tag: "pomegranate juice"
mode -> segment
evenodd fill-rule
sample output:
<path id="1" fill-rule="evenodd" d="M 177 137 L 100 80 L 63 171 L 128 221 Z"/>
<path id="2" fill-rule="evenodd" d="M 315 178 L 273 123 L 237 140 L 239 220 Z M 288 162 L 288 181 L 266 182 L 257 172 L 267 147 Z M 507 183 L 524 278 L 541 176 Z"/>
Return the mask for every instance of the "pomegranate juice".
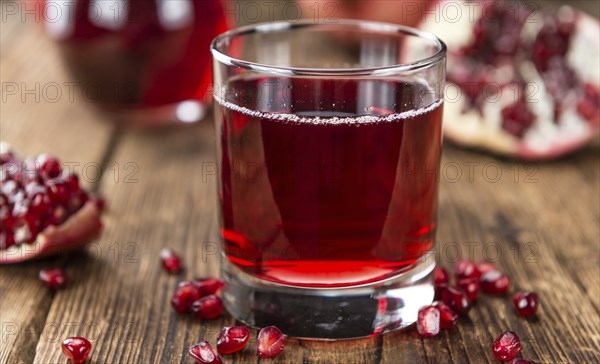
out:
<path id="1" fill-rule="evenodd" d="M 220 193 L 223 221 L 224 252 L 228 260 L 247 273 L 269 281 L 301 287 L 341 287 L 373 282 L 398 274 L 429 252 L 433 245 L 436 225 L 438 167 L 441 149 L 441 128 L 442 106 L 426 86 L 409 80 L 386 81 L 371 79 L 269 78 L 231 80 L 223 97 L 218 97 L 217 125 L 220 165 Z"/>

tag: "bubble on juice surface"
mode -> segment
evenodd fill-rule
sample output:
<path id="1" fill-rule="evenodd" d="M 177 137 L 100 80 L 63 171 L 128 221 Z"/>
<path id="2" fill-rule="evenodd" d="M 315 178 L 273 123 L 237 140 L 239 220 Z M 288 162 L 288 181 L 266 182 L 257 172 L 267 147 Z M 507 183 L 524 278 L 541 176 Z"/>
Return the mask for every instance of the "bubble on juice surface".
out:
<path id="1" fill-rule="evenodd" d="M 379 116 L 367 115 L 355 117 L 340 116 L 322 117 L 316 116 L 310 117 L 293 114 L 265 112 L 254 110 L 232 103 L 214 95 L 214 99 L 222 106 L 226 108 L 249 116 L 253 118 L 265 119 L 287 123 L 296 123 L 320 125 L 357 125 L 397 121 L 412 118 L 430 112 L 438 107 L 443 103 L 443 99 L 438 100 L 428 106 L 422 108 L 410 110 L 398 113 L 393 113 L 383 116 Z"/>

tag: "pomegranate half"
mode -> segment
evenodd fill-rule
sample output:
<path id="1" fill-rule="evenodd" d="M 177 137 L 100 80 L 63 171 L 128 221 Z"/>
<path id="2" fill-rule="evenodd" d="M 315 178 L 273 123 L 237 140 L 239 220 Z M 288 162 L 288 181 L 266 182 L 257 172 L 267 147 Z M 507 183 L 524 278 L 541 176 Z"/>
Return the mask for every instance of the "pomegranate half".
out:
<path id="1" fill-rule="evenodd" d="M 480 1 L 456 2 L 436 1 L 432 2 L 419 27 L 440 37 L 448 46 L 447 84 L 444 123 L 444 134 L 451 142 L 525 160 L 541 160 L 554 158 L 571 152 L 585 145 L 598 133 L 600 125 L 600 28 L 597 20 L 566 5 L 556 10 L 544 10 L 516 1 Z"/>
<path id="2" fill-rule="evenodd" d="M 57 159 L 47 155 L 43 155 L 23 160 L 5 143 L 0 144 L 0 264 L 15 263 L 53 254 L 81 248 L 98 236 L 102 228 L 100 218 L 104 204 L 102 200 L 92 197 L 80 187 L 77 176 L 62 170 L 60 163 Z"/>

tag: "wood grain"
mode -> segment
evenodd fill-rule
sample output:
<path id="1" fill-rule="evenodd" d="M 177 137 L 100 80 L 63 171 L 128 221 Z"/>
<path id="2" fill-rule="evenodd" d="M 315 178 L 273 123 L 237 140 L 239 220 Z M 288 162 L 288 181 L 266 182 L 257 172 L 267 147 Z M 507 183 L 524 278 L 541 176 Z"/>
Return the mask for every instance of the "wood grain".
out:
<path id="1" fill-rule="evenodd" d="M 205 338 L 214 343 L 221 326 L 236 324 L 229 315 L 212 322 L 200 322 L 176 315 L 170 307 L 169 298 L 179 279 L 218 274 L 218 237 L 212 120 L 191 128 L 141 133 L 115 127 L 82 102 L 62 98 L 54 103 L 30 94 L 22 98 L 21 91 L 14 95 L 5 95 L 0 106 L 0 136 L 27 155 L 47 151 L 59 156 L 63 161 L 79 163 L 79 173 L 88 162 L 104 167 L 102 178 L 83 179 L 87 187 L 103 192 L 110 204 L 104 235 L 83 253 L 0 268 L 0 363 L 66 363 L 60 351 L 60 340 L 70 335 L 85 335 L 93 341 L 92 363 L 191 363 L 186 348 Z M 600 363 L 600 151 L 598 141 L 581 151 L 558 161 L 529 165 L 446 146 L 442 166 L 437 254 L 441 264 L 450 267 L 459 256 L 492 260 L 513 278 L 513 290 L 530 289 L 538 291 L 543 302 L 537 318 L 526 320 L 517 316 L 508 297 L 481 296 L 473 310 L 454 330 L 448 330 L 438 337 L 423 340 L 414 332 L 399 332 L 371 338 L 336 342 L 319 342 L 290 339 L 283 355 L 268 363 L 496 363 L 489 345 L 500 332 L 511 328 L 522 338 L 524 356 L 545 363 Z M 35 28 L 13 17 L 0 28 L 0 81 L 33 87 L 68 81 L 54 48 Z M 39 269 L 53 265 L 65 266 L 71 282 L 68 288 L 53 294 L 40 285 L 36 278 Z M 166 245 L 182 253 L 187 269 L 181 276 L 170 276 L 161 271 L 157 252 Z M 255 354 L 256 342 L 252 339 L 247 349 L 226 359 L 230 363 L 260 363 Z"/>

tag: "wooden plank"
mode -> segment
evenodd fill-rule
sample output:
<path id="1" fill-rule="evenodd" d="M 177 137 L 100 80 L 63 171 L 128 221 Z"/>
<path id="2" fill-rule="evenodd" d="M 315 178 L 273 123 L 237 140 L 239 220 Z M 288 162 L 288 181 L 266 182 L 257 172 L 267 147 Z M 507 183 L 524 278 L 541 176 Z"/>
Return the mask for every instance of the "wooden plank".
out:
<path id="1" fill-rule="evenodd" d="M 0 80 L 2 84 L 2 98 L 0 105 L 0 139 L 8 142 L 24 156 L 45 152 L 57 155 L 62 161 L 78 165 L 74 169 L 80 173 L 85 166 L 99 165 L 102 160 L 112 127 L 76 99 L 70 100 L 62 87 L 63 96 L 57 98 L 48 85 L 62 85 L 70 81 L 61 66 L 56 49 L 40 32 L 36 25 L 23 23 L 20 16 L 9 16 L 1 23 L 2 43 L 0 69 Z M 46 317 L 54 295 L 37 281 L 38 271 L 45 267 L 65 264 L 67 260 L 63 257 L 18 265 L 0 267 L 0 307 L 2 331 L 0 350 L 0 363 L 27 363 L 32 361 L 35 355 L 35 346 L 46 323 Z M 81 183 L 91 189 L 97 181 L 93 173 L 87 173 L 88 178 L 82 178 Z"/>

